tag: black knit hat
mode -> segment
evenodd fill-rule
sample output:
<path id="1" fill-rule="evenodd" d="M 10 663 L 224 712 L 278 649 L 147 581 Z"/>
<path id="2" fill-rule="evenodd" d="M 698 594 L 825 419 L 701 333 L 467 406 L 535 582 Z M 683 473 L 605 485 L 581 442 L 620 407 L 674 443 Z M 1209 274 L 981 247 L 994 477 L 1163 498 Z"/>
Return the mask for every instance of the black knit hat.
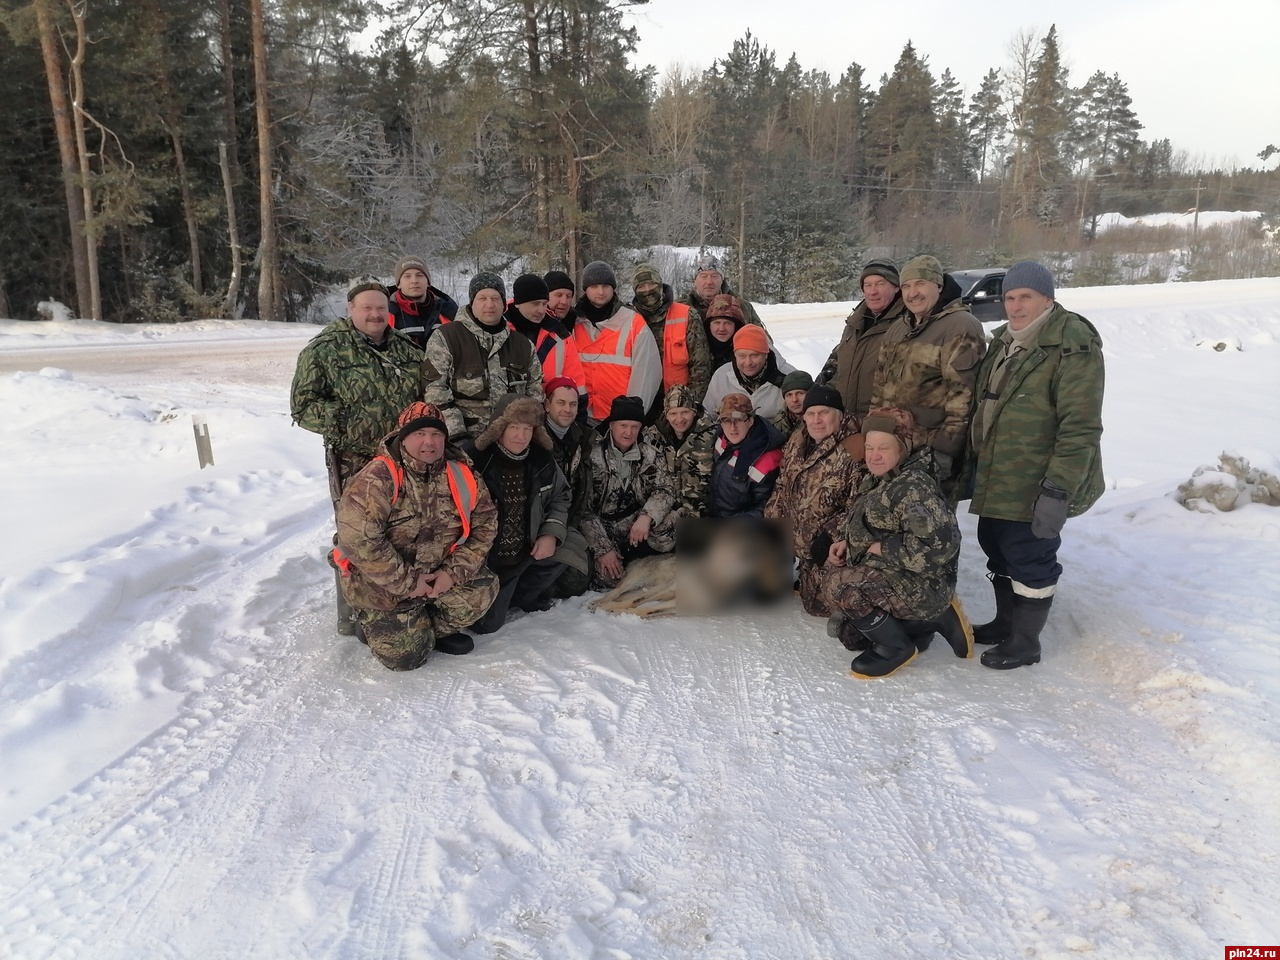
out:
<path id="1" fill-rule="evenodd" d="M 806 412 L 812 406 L 827 406 L 844 412 L 844 403 L 840 392 L 834 388 L 824 385 L 818 385 L 810 388 L 806 393 L 803 408 Z"/>
<path id="2" fill-rule="evenodd" d="M 517 277 L 513 284 L 512 293 L 513 304 L 521 304 L 539 300 L 547 300 L 549 296 L 548 284 L 536 274 L 526 273 Z"/>
<path id="3" fill-rule="evenodd" d="M 546 284 L 548 292 L 563 289 L 575 293 L 575 286 L 571 277 L 565 272 L 558 270 L 551 270 L 546 273 L 543 278 Z"/>
<path id="4" fill-rule="evenodd" d="M 584 268 L 582 275 L 582 285 L 584 290 L 592 285 L 608 285 L 616 289 L 618 285 L 617 278 L 612 266 L 602 261 L 593 261 Z"/>
<path id="5" fill-rule="evenodd" d="M 609 424 L 616 421 L 635 421 L 643 423 L 645 415 L 645 409 L 643 401 L 640 397 L 632 396 L 618 396 L 612 401 L 608 417 L 599 425 L 602 433 Z"/>

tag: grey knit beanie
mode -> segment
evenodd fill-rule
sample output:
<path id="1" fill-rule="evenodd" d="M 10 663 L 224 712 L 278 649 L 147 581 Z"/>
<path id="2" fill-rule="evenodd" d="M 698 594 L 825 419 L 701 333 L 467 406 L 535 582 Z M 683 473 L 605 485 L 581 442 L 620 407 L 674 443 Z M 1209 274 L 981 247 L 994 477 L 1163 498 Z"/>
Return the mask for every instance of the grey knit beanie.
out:
<path id="1" fill-rule="evenodd" d="M 898 266 L 890 259 L 877 258 L 870 261 L 862 269 L 859 280 L 859 289 L 861 289 L 866 279 L 871 276 L 880 276 L 896 287 L 901 287 Z"/>
<path id="2" fill-rule="evenodd" d="M 1030 260 L 1025 260 L 1015 264 L 1007 270 L 1001 289 L 1005 293 L 1018 289 L 1031 289 L 1052 300 L 1055 296 L 1055 288 L 1053 276 L 1047 268 L 1038 262 Z"/>
<path id="3" fill-rule="evenodd" d="M 487 289 L 492 289 L 497 291 L 504 302 L 506 301 L 506 292 L 504 283 L 501 277 L 495 273 L 483 271 L 477 273 L 471 278 L 468 289 L 469 303 L 473 302 L 480 291 Z"/>
<path id="4" fill-rule="evenodd" d="M 618 285 L 616 275 L 613 268 L 608 264 L 602 261 L 592 261 L 584 268 L 581 277 L 581 283 L 584 290 L 590 286 L 604 284 L 616 289 Z"/>

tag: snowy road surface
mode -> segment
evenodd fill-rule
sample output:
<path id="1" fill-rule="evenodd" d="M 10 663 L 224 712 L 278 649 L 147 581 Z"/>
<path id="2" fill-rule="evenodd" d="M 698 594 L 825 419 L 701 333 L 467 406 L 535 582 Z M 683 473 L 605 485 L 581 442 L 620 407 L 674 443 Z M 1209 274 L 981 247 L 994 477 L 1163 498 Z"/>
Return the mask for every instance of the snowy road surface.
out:
<path id="1" fill-rule="evenodd" d="M 463 658 L 435 658 L 417 672 L 393 675 L 331 629 L 330 573 L 321 556 L 332 530 L 318 440 L 287 423 L 290 356 L 313 330 L 240 325 L 233 344 L 221 330 L 127 347 L 139 333 L 83 327 L 59 337 L 0 325 L 4 367 L 0 440 L 0 818 L 0 958 L 576 958 L 1221 957 L 1223 944 L 1280 942 L 1280 757 L 1274 723 L 1280 692 L 1280 511 L 1255 504 L 1229 515 L 1189 513 L 1167 496 L 1190 471 L 1232 445 L 1278 454 L 1280 280 L 1161 288 L 1069 292 L 1108 342 L 1107 473 L 1114 490 L 1067 529 L 1064 583 L 1047 632 L 1044 664 L 1002 675 L 936 647 L 889 681 L 853 682 L 842 648 L 791 603 L 756 615 L 650 622 L 589 614 L 580 599 L 514 622 Z M 793 361 L 814 370 L 838 335 L 840 307 L 764 310 L 772 334 Z M 979 620 L 991 605 L 968 515 L 959 593 Z M 217 466 L 197 471 L 190 424 L 193 411 L 209 417 Z M 80 373 L 73 358 L 40 374 L 53 347 L 99 355 Z M 112 350 L 124 366 L 96 366 Z"/>

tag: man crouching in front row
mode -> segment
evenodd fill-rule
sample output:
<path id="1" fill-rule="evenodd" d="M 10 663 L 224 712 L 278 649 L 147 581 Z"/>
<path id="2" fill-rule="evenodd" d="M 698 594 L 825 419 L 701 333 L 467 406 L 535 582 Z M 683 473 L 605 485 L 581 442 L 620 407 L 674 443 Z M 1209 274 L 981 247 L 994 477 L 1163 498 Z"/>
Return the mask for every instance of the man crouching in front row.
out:
<path id="1" fill-rule="evenodd" d="M 473 640 L 460 630 L 480 619 L 493 603 L 499 588 L 498 579 L 484 564 L 498 530 L 497 509 L 485 485 L 479 482 L 461 451 L 447 443 L 447 428 L 437 406 L 415 401 L 400 414 L 397 432 L 384 438 L 377 456 L 346 485 L 337 509 L 337 546 L 333 559 L 342 571 L 342 588 L 348 603 L 354 608 L 366 642 L 377 659 L 391 670 L 411 670 L 420 667 L 432 650 L 462 655 L 473 650 Z"/>

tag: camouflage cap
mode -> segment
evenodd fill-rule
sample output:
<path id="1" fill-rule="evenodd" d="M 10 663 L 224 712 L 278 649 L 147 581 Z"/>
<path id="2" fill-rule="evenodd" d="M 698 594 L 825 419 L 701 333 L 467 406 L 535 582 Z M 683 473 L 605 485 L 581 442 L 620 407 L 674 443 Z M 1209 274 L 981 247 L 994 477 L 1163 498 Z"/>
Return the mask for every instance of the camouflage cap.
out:
<path id="1" fill-rule="evenodd" d="M 701 404 L 690 386 L 682 384 L 676 384 L 669 389 L 664 398 L 664 412 L 681 408 L 687 408 L 699 412 L 701 408 Z"/>
<path id="2" fill-rule="evenodd" d="M 347 293 L 347 301 L 351 303 L 361 292 L 376 291 L 381 292 L 384 296 L 388 296 L 388 292 L 384 284 L 378 278 L 371 275 L 366 275 L 351 279 L 349 283 Z"/>
<path id="3" fill-rule="evenodd" d="M 904 265 L 900 272 L 901 286 L 911 280 L 925 280 L 934 283 L 940 287 L 943 285 L 943 271 L 939 260 L 933 256 L 923 255 L 914 258 Z"/>
<path id="4" fill-rule="evenodd" d="M 728 319 L 733 321 L 739 328 L 746 323 L 744 314 L 739 301 L 737 297 L 731 294 L 718 294 L 710 300 L 703 319 L 707 322 L 717 319 Z"/>
<path id="5" fill-rule="evenodd" d="M 399 416 L 397 424 L 398 428 L 397 439 L 402 440 L 407 436 L 417 430 L 431 428 L 438 430 L 448 436 L 448 429 L 443 419 L 441 411 L 436 405 L 419 401 L 415 401 L 406 407 Z"/>
<path id="6" fill-rule="evenodd" d="M 894 407 L 878 407 L 870 410 L 862 423 L 861 432 L 864 437 L 871 432 L 888 433 L 897 438 L 904 448 L 904 452 L 908 453 L 913 449 L 914 417 L 910 411 Z"/>
<path id="7" fill-rule="evenodd" d="M 704 253 L 694 262 L 694 269 L 695 275 L 702 272 L 714 272 L 725 277 L 725 271 L 721 260 L 713 254 L 709 253 Z"/>
<path id="8" fill-rule="evenodd" d="M 659 271 L 652 264 L 644 263 L 637 266 L 633 275 L 632 286 L 633 290 L 641 285 L 645 283 L 655 283 L 662 287 L 663 280 Z"/>
<path id="9" fill-rule="evenodd" d="M 754 410 L 751 398 L 743 393 L 733 393 L 726 395 L 721 401 L 717 413 L 718 418 L 730 417 L 736 415 L 740 415 L 748 418 L 754 416 Z"/>

